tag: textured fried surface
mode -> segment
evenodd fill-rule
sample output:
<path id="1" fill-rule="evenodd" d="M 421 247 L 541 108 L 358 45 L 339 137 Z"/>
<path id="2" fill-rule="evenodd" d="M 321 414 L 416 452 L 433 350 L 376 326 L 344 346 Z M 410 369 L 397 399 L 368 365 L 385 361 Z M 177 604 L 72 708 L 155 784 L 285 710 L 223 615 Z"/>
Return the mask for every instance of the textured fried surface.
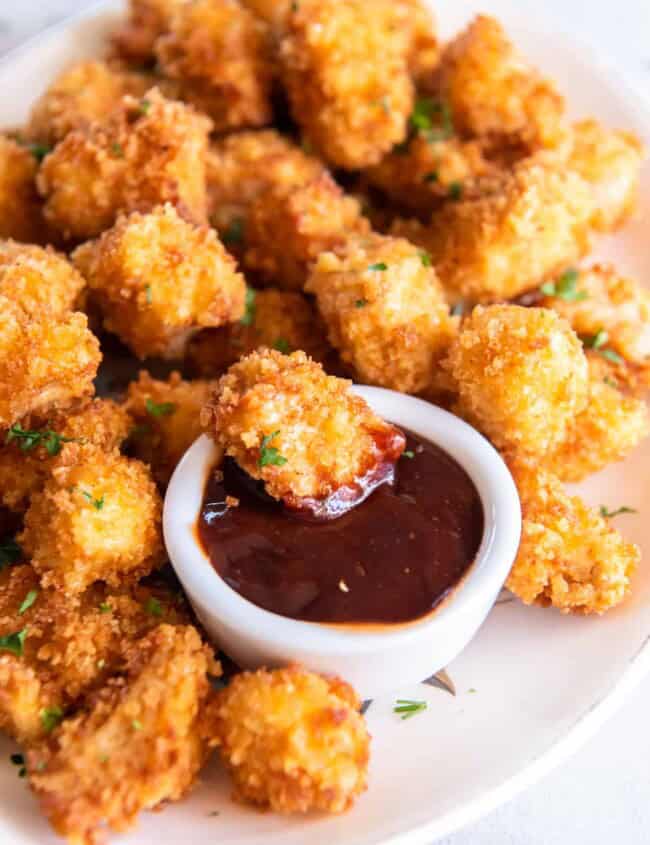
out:
<path id="1" fill-rule="evenodd" d="M 500 448 L 541 455 L 562 442 L 573 418 L 585 408 L 588 400 L 588 369 L 581 343 L 567 323 L 550 310 L 507 305 L 485 307 L 478 306 L 463 323 L 457 339 L 450 350 L 447 366 L 457 384 L 459 395 L 458 411 Z"/>
<path id="2" fill-rule="evenodd" d="M 81 246 L 74 253 L 73 260 L 85 277 L 102 313 L 105 328 L 115 333 L 141 358 L 157 355 L 168 358 L 180 357 L 188 338 L 201 327 L 218 326 L 240 318 L 244 311 L 245 281 L 236 270 L 235 260 L 222 246 L 213 229 L 185 222 L 170 204 L 146 214 L 136 212 L 118 219 L 116 224 L 96 241 Z"/>
<path id="3" fill-rule="evenodd" d="M 302 0 L 289 15 L 287 33 L 280 46 L 284 81 L 289 95 L 293 116 L 312 145 L 323 153 L 324 157 L 337 166 L 354 169 L 374 164 L 397 143 L 405 139 L 407 121 L 413 102 L 413 86 L 408 73 L 407 63 L 410 44 L 400 23 L 399 8 L 389 0 L 351 0 L 343 4 L 336 0 Z"/>
<path id="4" fill-rule="evenodd" d="M 376 416 L 363 400 L 353 395 L 349 389 L 350 382 L 325 374 L 321 367 L 299 351 L 288 356 L 268 349 L 251 354 L 232 366 L 219 382 L 217 390 L 205 409 L 202 418 L 206 430 L 252 477 L 263 480 L 269 495 L 293 505 L 303 498 L 323 499 L 342 486 L 351 484 L 383 461 L 396 459 L 404 448 L 404 439 L 396 429 Z M 264 464 L 265 448 L 272 448 L 284 462 Z"/>
<path id="5" fill-rule="evenodd" d="M 157 89 L 151 89 L 140 101 L 127 95 L 105 121 L 97 121 L 85 129 L 70 132 L 45 160 L 39 172 L 37 182 L 40 193 L 45 197 L 45 217 L 64 237 L 77 240 L 96 236 L 112 225 L 120 212 L 149 209 L 169 201 L 187 218 L 200 223 L 205 221 L 207 212 L 205 160 L 211 121 L 185 104 L 165 99 Z"/>
<path id="6" fill-rule="evenodd" d="M 154 46 L 158 37 L 168 30 L 174 12 L 184 4 L 187 0 L 129 0 L 128 18 L 112 35 L 112 43 L 117 53 L 126 59 L 137 63 L 152 59 L 154 55 Z"/>
<path id="7" fill-rule="evenodd" d="M 65 257 L 50 247 L 43 248 L 33 245 L 21 244 L 11 240 L 0 241 L 0 294 L 16 302 L 28 314 L 36 316 L 45 309 L 54 315 L 62 315 L 75 308 L 86 282 Z"/>
<path id="8" fill-rule="evenodd" d="M 436 68 L 440 58 L 440 46 L 436 30 L 436 24 L 431 10 L 423 0 L 396 0 L 395 4 L 397 13 L 401 16 L 401 24 L 405 29 L 409 44 L 408 62 L 410 73 L 416 82 L 426 82 Z"/>
<path id="9" fill-rule="evenodd" d="M 30 150 L 13 140 L 0 134 L 0 238 L 12 238 L 25 242 L 42 242 L 46 236 L 46 227 L 42 214 L 41 201 L 36 188 L 37 160 Z"/>
<path id="10" fill-rule="evenodd" d="M 351 364 L 361 380 L 404 392 L 419 392 L 429 384 L 455 333 L 456 320 L 452 318 L 442 290 L 427 255 L 404 239 L 372 235 L 368 237 L 351 238 L 338 252 L 321 254 L 312 270 L 306 290 L 316 295 L 318 307 L 328 328 L 329 339 L 346 363 Z"/>
<path id="11" fill-rule="evenodd" d="M 108 453 L 90 444 L 67 443 L 42 490 L 34 494 L 25 517 L 25 526 L 19 541 L 41 577 L 44 586 L 54 586 L 76 595 L 95 581 L 101 580 L 116 586 L 147 574 L 160 563 L 162 558 L 161 519 L 161 500 L 147 467 L 137 460 L 131 460 L 116 453 Z"/>
<path id="12" fill-rule="evenodd" d="M 558 479 L 535 464 L 510 463 L 520 496 L 523 515 L 522 538 L 519 551 L 506 584 L 525 604 L 553 605 L 564 612 L 600 614 L 619 603 L 630 589 L 630 580 L 639 562 L 640 554 L 638 547 L 625 541 L 595 509 L 587 507 L 581 499 L 567 495 Z"/>
<path id="13" fill-rule="evenodd" d="M 234 781 L 235 795 L 239 800 L 265 806 L 282 813 L 306 812 L 315 809 L 336 813 L 347 810 L 366 788 L 370 738 L 363 717 L 359 714 L 360 700 L 352 688 L 342 680 L 310 673 L 297 666 L 271 671 L 246 672 L 236 675 L 227 687 L 218 693 L 210 708 L 213 722 L 214 741 Z"/>
<path id="14" fill-rule="evenodd" d="M 29 751 L 27 758 L 30 785 L 55 830 L 77 845 L 88 845 L 100 841 L 100 829 L 105 825 L 119 833 L 134 824 L 138 812 L 181 798 L 191 786 L 206 756 L 206 746 L 199 729 L 201 707 L 209 692 L 208 669 L 217 670 L 209 648 L 203 645 L 195 628 L 161 625 L 127 650 L 125 676 L 112 678 L 86 702 L 82 712 L 64 721 L 51 737 Z"/>

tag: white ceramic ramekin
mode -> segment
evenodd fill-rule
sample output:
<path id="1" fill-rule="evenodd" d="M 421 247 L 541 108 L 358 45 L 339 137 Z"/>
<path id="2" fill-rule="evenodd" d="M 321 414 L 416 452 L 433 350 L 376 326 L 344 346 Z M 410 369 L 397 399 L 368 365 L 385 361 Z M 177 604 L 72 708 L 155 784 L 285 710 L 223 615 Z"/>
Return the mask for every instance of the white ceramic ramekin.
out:
<path id="1" fill-rule="evenodd" d="M 371 698 L 421 681 L 447 665 L 468 644 L 488 614 L 510 570 L 518 548 L 521 524 L 520 505 L 514 482 L 498 453 L 478 432 L 453 415 L 423 400 L 380 388 L 354 386 L 354 391 L 366 400 L 378 415 L 435 443 L 462 464 L 476 486 L 483 504 L 485 529 L 477 557 L 468 574 L 446 602 L 426 618 L 407 624 L 366 630 L 325 625 L 286 618 L 260 608 L 238 594 L 216 573 L 197 539 L 197 524 L 205 483 L 218 453 L 210 438 L 202 436 L 190 448 L 177 467 L 166 493 L 163 522 L 165 540 L 170 559 L 198 616 L 212 640 L 241 667 L 278 666 L 294 660 L 316 671 L 335 673 L 352 683 L 363 698 Z"/>

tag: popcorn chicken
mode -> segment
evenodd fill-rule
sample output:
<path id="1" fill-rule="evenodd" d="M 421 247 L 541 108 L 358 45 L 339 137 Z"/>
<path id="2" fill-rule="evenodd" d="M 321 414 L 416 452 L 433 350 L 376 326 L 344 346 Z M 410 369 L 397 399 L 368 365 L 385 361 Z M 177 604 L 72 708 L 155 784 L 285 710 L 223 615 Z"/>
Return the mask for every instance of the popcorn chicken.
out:
<path id="1" fill-rule="evenodd" d="M 408 72 L 409 42 L 400 26 L 400 9 L 388 0 L 352 0 L 342 3 L 332 0 L 301 0 L 289 17 L 286 34 L 280 47 L 284 81 L 288 93 L 294 118 L 301 127 L 308 141 L 334 165 L 355 170 L 374 164 L 406 135 L 407 120 L 413 106 L 413 86 Z"/>
<path id="2" fill-rule="evenodd" d="M 119 218 L 116 224 L 96 241 L 82 245 L 73 253 L 73 261 L 85 277 L 103 316 L 105 328 L 115 333 L 141 358 L 156 355 L 171 359 L 181 356 L 189 337 L 201 327 L 216 327 L 240 318 L 243 314 L 246 288 L 243 277 L 237 272 L 235 260 L 226 252 L 213 230 L 205 226 L 196 226 L 183 220 L 173 206 L 168 204 L 144 215 L 137 212 Z"/>
<path id="3" fill-rule="evenodd" d="M 243 0 L 243 4 L 253 12 L 258 17 L 271 27 L 271 30 L 276 33 L 281 33 L 285 26 L 291 7 L 292 0 Z"/>
<path id="4" fill-rule="evenodd" d="M 115 31 L 112 35 L 111 41 L 116 52 L 127 60 L 135 63 L 148 61 L 154 59 L 154 46 L 159 36 L 168 31 L 174 12 L 185 4 L 186 0 L 129 0 L 128 17 L 124 24 Z"/>
<path id="5" fill-rule="evenodd" d="M 267 493 L 291 507 L 300 508 L 323 501 L 335 493 L 354 486 L 360 478 L 371 475 L 380 465 L 396 461 L 404 448 L 405 441 L 401 432 L 375 415 L 364 401 L 350 393 L 348 381 L 328 375 L 301 351 L 288 356 L 272 350 L 260 350 L 242 359 L 222 377 L 214 394 L 202 412 L 202 423 L 210 435 L 249 475 L 264 482 Z"/>
<path id="6" fill-rule="evenodd" d="M 47 238 L 47 228 L 42 213 L 42 204 L 36 188 L 36 175 L 38 168 L 36 154 L 41 155 L 41 147 L 28 147 L 6 136 L 0 134 L 0 238 L 12 238 L 24 242 L 41 242 Z"/>
<path id="7" fill-rule="evenodd" d="M 397 13 L 402 17 L 402 25 L 406 32 L 409 44 L 409 69 L 412 76 L 417 83 L 426 82 L 437 67 L 440 59 L 440 46 L 437 35 L 435 19 L 427 3 L 422 0 L 398 0 L 395 4 Z"/>
<path id="8" fill-rule="evenodd" d="M 350 238 L 346 244 L 335 252 L 322 253 L 315 264 L 306 286 L 307 291 L 316 295 L 319 310 L 327 325 L 329 340 L 339 352 L 343 361 L 349 363 L 362 381 L 405 392 L 416 393 L 427 387 L 454 337 L 457 321 L 450 317 L 449 309 L 427 254 L 402 239 L 371 235 L 367 237 Z"/>
<path id="9" fill-rule="evenodd" d="M 361 703 L 353 688 L 340 679 L 318 675 L 294 666 L 271 671 L 244 672 L 235 676 L 226 688 L 218 692 L 210 709 L 214 715 L 214 738 L 235 785 L 235 797 L 242 801 L 268 807 L 279 813 L 302 813 L 316 809 L 336 814 L 350 808 L 366 787 L 370 738 L 362 715 L 358 713 Z"/>
<path id="10" fill-rule="evenodd" d="M 48 311 L 54 316 L 61 316 L 72 310 L 80 301 L 85 284 L 83 277 L 78 273 L 65 256 L 49 247 L 44 248 L 34 245 L 21 244 L 11 240 L 0 241 L 0 294 L 12 300 L 31 316 L 37 317 L 43 312 Z"/>
<path id="11" fill-rule="evenodd" d="M 163 552 L 160 527 L 162 503 L 148 469 L 137 460 L 131 460 L 116 453 L 108 453 L 90 444 L 67 443 L 42 490 L 34 494 L 25 517 L 25 526 L 19 540 L 40 576 L 44 587 L 54 586 L 74 596 L 98 579 L 115 586 L 130 579 L 134 581 L 150 572 L 162 562 Z"/>

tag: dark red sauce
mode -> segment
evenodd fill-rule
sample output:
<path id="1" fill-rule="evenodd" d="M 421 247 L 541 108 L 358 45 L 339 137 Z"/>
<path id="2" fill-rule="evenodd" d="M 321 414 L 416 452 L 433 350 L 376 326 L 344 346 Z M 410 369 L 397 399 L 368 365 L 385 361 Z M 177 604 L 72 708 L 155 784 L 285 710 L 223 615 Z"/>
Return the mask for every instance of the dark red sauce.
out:
<path id="1" fill-rule="evenodd" d="M 357 506 L 335 519 L 314 521 L 268 497 L 260 483 L 250 478 L 229 458 L 209 475 L 198 525 L 199 538 L 214 567 L 230 587 L 255 604 L 283 616 L 322 623 L 406 623 L 427 614 L 447 596 L 474 561 L 483 533 L 483 510 L 477 490 L 465 471 L 447 454 L 429 442 L 408 433 L 406 452 L 398 461 L 393 473 Z M 228 496 L 240 501 L 237 507 L 227 506 Z"/>

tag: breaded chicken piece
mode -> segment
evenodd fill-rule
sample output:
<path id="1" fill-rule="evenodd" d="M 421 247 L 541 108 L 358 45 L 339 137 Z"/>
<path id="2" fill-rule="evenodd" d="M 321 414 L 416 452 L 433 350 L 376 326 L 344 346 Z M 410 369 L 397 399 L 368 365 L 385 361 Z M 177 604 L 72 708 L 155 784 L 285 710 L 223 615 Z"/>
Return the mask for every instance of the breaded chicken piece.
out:
<path id="1" fill-rule="evenodd" d="M 273 73 L 268 27 L 238 0 L 195 0 L 179 5 L 172 16 L 168 33 L 161 36 L 156 43 L 155 52 L 164 73 L 182 83 L 183 97 L 212 118 L 216 132 L 247 126 L 263 126 L 271 122 L 272 112 L 270 97 Z"/>
<path id="2" fill-rule="evenodd" d="M 289 96 L 293 116 L 308 140 L 332 164 L 349 169 L 363 168 L 376 163 L 396 144 L 404 140 L 413 103 L 413 85 L 408 72 L 410 43 L 401 26 L 399 8 L 390 0 L 351 0 L 343 4 L 336 0 L 303 0 L 293 6 L 280 52 L 284 82 Z"/>
<path id="3" fill-rule="evenodd" d="M 0 451 L 0 502 L 13 511 L 23 512 L 27 509 L 31 496 L 42 487 L 49 476 L 56 457 L 60 452 L 64 443 L 73 441 L 92 444 L 106 451 L 111 451 L 119 447 L 126 438 L 131 426 L 130 419 L 125 408 L 110 400 L 97 398 L 87 403 L 83 402 L 50 414 L 45 418 L 33 415 L 9 428 L 3 435 Z"/>
<path id="4" fill-rule="evenodd" d="M 181 798 L 192 785 L 207 755 L 207 743 L 201 738 L 200 723 L 201 708 L 209 693 L 208 670 L 217 668 L 210 649 L 202 644 L 196 628 L 161 626 L 133 645 L 127 652 L 125 676 L 113 678 L 87 700 L 81 712 L 63 722 L 48 738 L 28 751 L 26 762 L 30 785 L 39 800 L 42 809 L 57 833 L 80 845 L 92 845 L 105 825 L 118 833 L 133 825 L 140 811 L 158 807 Z"/>
<path id="5" fill-rule="evenodd" d="M 209 435 L 252 477 L 264 481 L 267 493 L 291 507 L 306 507 L 306 500 L 320 502 L 344 488 L 354 487 L 359 479 L 371 475 L 380 465 L 395 461 L 404 450 L 405 441 L 401 432 L 375 415 L 363 400 L 350 392 L 350 382 L 325 374 L 321 366 L 299 351 L 287 356 L 271 349 L 252 353 L 234 364 L 220 380 L 217 389 L 202 413 L 202 422 Z"/>
<path id="6" fill-rule="evenodd" d="M 311 673 L 297 666 L 237 674 L 226 688 L 219 691 L 210 707 L 213 724 L 213 743 L 217 745 L 234 783 L 236 799 L 269 808 L 280 813 L 303 813 L 314 810 L 338 813 L 347 810 L 366 789 L 370 739 L 363 716 L 359 712 L 361 703 L 353 688 L 341 679 Z"/>
<path id="7" fill-rule="evenodd" d="M 451 109 L 455 123 L 460 132 L 471 136 L 498 135 L 509 141 L 513 140 L 522 142 L 531 148 L 554 146 L 561 132 L 561 121 L 564 109 L 564 101 L 551 82 L 543 77 L 518 51 L 496 19 L 480 14 L 443 51 L 438 72 L 438 90 Z"/>
<path id="8" fill-rule="evenodd" d="M 200 223 L 205 222 L 207 214 L 205 163 L 211 121 L 185 104 L 168 100 L 153 88 L 140 100 L 127 96 L 105 121 L 97 121 L 85 129 L 70 132 L 45 160 L 38 174 L 37 185 L 45 201 L 45 217 L 65 238 L 79 240 L 96 236 L 111 226 L 121 212 L 149 210 L 159 204 L 172 203 L 185 218 Z"/>
<path id="9" fill-rule="evenodd" d="M 105 328 L 115 333 L 141 358 L 156 356 L 173 359 L 181 356 L 188 340 L 201 327 L 216 327 L 241 318 L 244 312 L 246 288 L 243 276 L 237 272 L 235 260 L 224 248 L 213 229 L 185 222 L 172 205 L 166 204 L 144 215 L 137 212 L 118 218 L 116 224 L 99 238 L 76 249 L 73 255 L 73 262 L 85 277 L 102 314 Z"/>
<path id="10" fill-rule="evenodd" d="M 557 478 L 540 467 L 538 462 L 530 463 L 510 462 L 522 505 L 523 522 L 521 542 L 518 555 L 505 585 L 526 604 L 552 605 L 564 612 L 601 614 L 621 602 L 630 589 L 630 580 L 640 560 L 640 550 L 636 545 L 626 542 L 595 509 L 588 507 L 580 498 L 568 496 Z"/>
<path id="11" fill-rule="evenodd" d="M 500 449 L 540 456 L 564 442 L 574 418 L 585 409 L 588 401 L 588 367 L 581 343 L 566 321 L 550 310 L 509 305 L 495 305 L 487 307 L 477 306 L 462 324 L 458 337 L 451 347 L 446 365 L 457 385 L 459 395 L 458 412 L 489 438 Z"/>
<path id="12" fill-rule="evenodd" d="M 333 351 L 326 338 L 325 328 L 311 301 L 300 293 L 270 288 L 258 291 L 248 288 L 246 313 L 240 321 L 216 330 L 208 329 L 197 334 L 190 343 L 186 360 L 194 374 L 207 378 L 214 378 L 221 375 L 232 364 L 262 346 L 270 347 L 286 354 L 300 349 L 316 361 L 325 365 L 332 357 Z"/>
<path id="13" fill-rule="evenodd" d="M 199 413 L 217 384 L 206 380 L 184 381 L 178 372 L 172 373 L 166 381 L 152 379 L 147 372 L 141 371 L 138 379 L 129 385 L 126 402 L 126 407 L 135 424 L 130 440 L 131 450 L 135 456 L 149 465 L 156 480 L 163 486 L 167 484 L 177 464 L 187 450 L 202 433 Z"/>
<path id="14" fill-rule="evenodd" d="M 7 639 L 8 645 L 0 650 L 0 728 L 21 743 L 31 743 L 53 730 L 64 715 L 88 690 L 105 682 L 108 677 L 123 668 L 125 652 L 128 645 L 162 622 L 181 624 L 189 623 L 189 615 L 181 595 L 173 593 L 161 583 L 151 586 L 140 585 L 129 589 L 110 590 L 103 585 L 96 584 L 74 601 L 59 590 L 41 587 L 35 570 L 30 565 L 14 565 L 0 572 L 0 636 Z"/>
<path id="15" fill-rule="evenodd" d="M 111 36 L 111 42 L 115 51 L 126 60 L 137 64 L 154 59 L 154 47 L 158 37 L 169 30 L 170 23 L 174 12 L 184 4 L 187 0 L 129 0 L 128 7 L 128 19 Z"/>
<path id="16" fill-rule="evenodd" d="M 21 242 L 41 243 L 47 239 L 48 233 L 42 212 L 42 203 L 36 187 L 36 175 L 38 168 L 38 158 L 44 150 L 40 147 L 30 147 L 20 143 L 13 139 L 0 134 L 0 238 L 14 238 Z"/>
<path id="17" fill-rule="evenodd" d="M 35 413 L 45 414 L 54 409 L 68 405 L 74 400 L 89 396 L 94 392 L 93 383 L 101 358 L 98 341 L 88 328 L 87 316 L 74 312 L 54 318 L 47 312 L 30 315 L 12 300 L 0 293 L 0 428 L 7 428 L 28 414 Z"/>
<path id="18" fill-rule="evenodd" d="M 397 13 L 401 16 L 401 24 L 404 28 L 409 42 L 409 55 L 408 62 L 411 75 L 417 83 L 426 82 L 438 65 L 440 58 L 440 45 L 437 35 L 435 19 L 428 5 L 422 0 L 396 0 L 395 4 Z"/>
<path id="19" fill-rule="evenodd" d="M 324 173 L 317 179 L 287 192 L 284 188 L 276 188 L 260 195 L 252 206 L 246 232 L 246 249 L 243 259 L 244 266 L 257 280 L 285 290 L 302 290 L 307 279 L 310 264 L 322 253 L 344 243 L 349 236 L 367 234 L 370 229 L 369 221 L 362 215 L 359 201 L 345 194 L 328 173 Z"/>
<path id="20" fill-rule="evenodd" d="M 65 445 L 43 488 L 32 496 L 19 541 L 40 576 L 43 586 L 53 586 L 75 596 L 98 579 L 117 586 L 148 574 L 162 562 L 163 550 L 160 527 L 162 502 L 148 468 L 139 461 L 123 457 L 118 452 L 108 453 L 93 445 L 74 442 Z"/>
<path id="21" fill-rule="evenodd" d="M 319 310 L 327 326 L 329 339 L 344 361 L 352 366 L 361 381 L 409 393 L 418 393 L 429 385 L 456 332 L 457 320 L 452 317 L 428 255 L 405 240 L 373 234 L 369 236 L 351 238 L 338 250 L 321 254 L 313 268 L 306 286 L 307 292 L 315 294 Z"/>
<path id="22" fill-rule="evenodd" d="M 49 311 L 52 316 L 64 315 L 78 305 L 86 282 L 70 263 L 65 256 L 49 247 L 44 248 L 34 245 L 21 244 L 11 240 L 0 240 L 0 294 L 12 300 L 30 315 L 38 317 L 41 312 Z"/>
<path id="23" fill-rule="evenodd" d="M 248 8 L 271 28 L 271 32 L 276 36 L 281 34 L 285 28 L 287 19 L 292 5 L 292 0 L 242 0 L 244 6 Z"/>
<path id="24" fill-rule="evenodd" d="M 482 194 L 445 203 L 433 216 L 426 227 L 415 221 L 397 221 L 392 228 L 393 233 L 418 243 L 430 253 L 435 268 L 450 299 L 480 302 L 514 298 L 574 262 L 588 251 L 590 246 L 590 222 L 593 211 L 593 201 L 587 184 L 575 173 L 540 163 L 533 156 L 483 186 Z"/>
<path id="25" fill-rule="evenodd" d="M 106 119 L 119 104 L 123 96 L 130 94 L 136 97 L 143 96 L 151 85 L 150 78 L 145 75 L 122 71 L 113 68 L 103 61 L 92 60 L 76 64 L 64 71 L 35 103 L 32 108 L 27 129 L 28 138 L 48 144 L 55 144 L 73 130 L 86 128 L 95 121 Z"/>

